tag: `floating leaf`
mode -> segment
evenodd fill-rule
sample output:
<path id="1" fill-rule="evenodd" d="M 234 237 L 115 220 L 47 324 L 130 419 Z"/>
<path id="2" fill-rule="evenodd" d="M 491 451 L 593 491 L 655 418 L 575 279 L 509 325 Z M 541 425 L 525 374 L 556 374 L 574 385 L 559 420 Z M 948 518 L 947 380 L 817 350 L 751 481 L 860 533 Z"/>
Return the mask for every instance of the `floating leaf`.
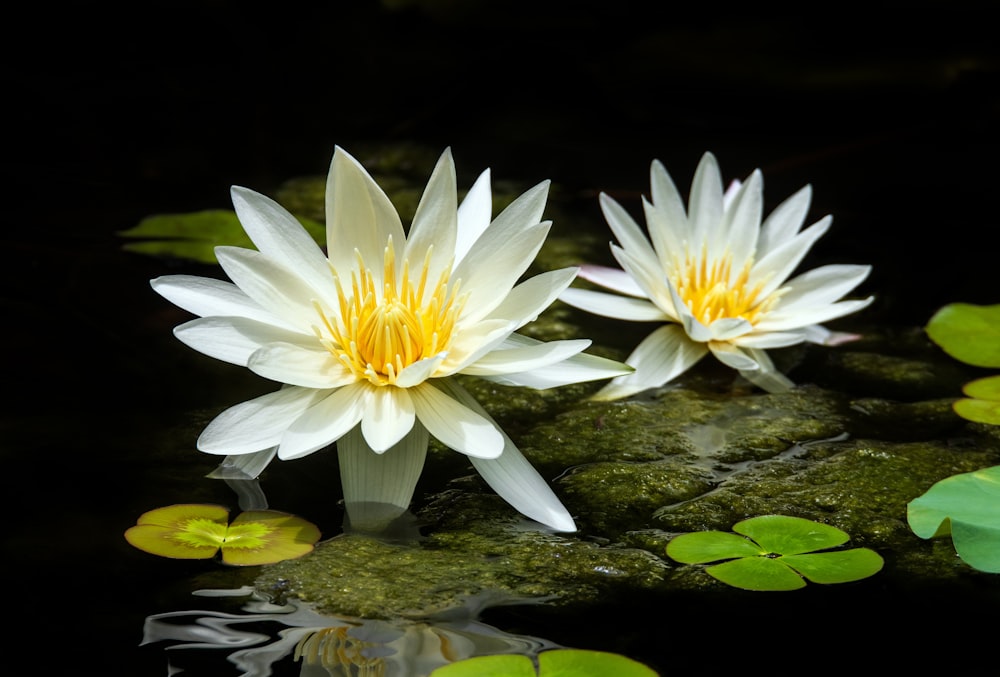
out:
<path id="1" fill-rule="evenodd" d="M 178 559 L 210 559 L 221 550 L 223 563 L 236 566 L 246 566 L 267 564 L 299 557 L 311 551 L 321 534 L 314 524 L 293 515 L 276 511 L 250 511 L 242 513 L 229 525 L 228 520 L 229 511 L 222 506 L 206 504 L 180 504 L 151 510 L 141 515 L 136 524 L 125 532 L 125 539 L 136 548 L 155 555 Z"/>
<path id="2" fill-rule="evenodd" d="M 963 388 L 963 392 L 970 397 L 958 400 L 953 405 L 954 410 L 962 417 L 971 421 L 995 425 L 1000 425 L 1000 376 L 991 376 L 968 382 Z"/>
<path id="3" fill-rule="evenodd" d="M 254 248 L 253 244 L 247 235 L 233 210 L 207 210 L 198 212 L 149 216 L 141 220 L 138 225 L 117 234 L 132 240 L 124 245 L 124 249 L 138 253 L 176 258 L 212 264 L 216 263 L 215 246 L 226 245 Z M 300 222 L 318 243 L 325 243 L 325 227 L 310 219 L 299 218 Z"/>
<path id="4" fill-rule="evenodd" d="M 934 314 L 926 327 L 927 335 L 948 354 L 959 361 L 975 366 L 984 367 L 1000 367 L 1000 305 L 983 306 L 963 303 L 953 303 L 943 307 Z"/>
<path id="5" fill-rule="evenodd" d="M 614 653 L 589 650 L 567 649 L 555 649 L 539 653 L 537 673 L 531 659 L 523 655 L 500 655 L 478 656 L 458 661 L 438 668 L 430 673 L 430 677 L 606 677 L 610 675 L 617 677 L 657 677 L 657 673 L 647 666 L 630 658 Z"/>
<path id="6" fill-rule="evenodd" d="M 975 569 L 991 573 L 1000 573 L 1000 465 L 952 476 L 935 483 L 928 491 L 908 504 L 907 517 L 911 529 L 919 538 L 929 539 L 950 534 L 956 551 L 960 558 Z"/>
<path id="7" fill-rule="evenodd" d="M 850 538 L 846 533 L 832 526 L 800 518 L 778 515 L 765 515 L 738 522 L 733 528 L 734 533 L 715 531 L 695 532 L 674 537 L 667 545 L 666 554 L 680 563 L 701 564 L 723 560 L 730 560 L 706 568 L 706 572 L 726 584 L 749 590 L 768 591 L 794 590 L 805 586 L 804 579 L 823 584 L 848 582 L 871 576 L 883 567 L 882 556 L 867 548 L 821 552 L 812 552 L 841 545 Z"/>

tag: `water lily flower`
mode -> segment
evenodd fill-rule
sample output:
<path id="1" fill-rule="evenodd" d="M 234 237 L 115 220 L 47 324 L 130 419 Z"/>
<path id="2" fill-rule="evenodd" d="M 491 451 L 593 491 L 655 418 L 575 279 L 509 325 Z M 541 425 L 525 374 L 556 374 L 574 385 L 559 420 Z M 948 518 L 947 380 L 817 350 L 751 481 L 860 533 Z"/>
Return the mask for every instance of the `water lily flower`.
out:
<path id="1" fill-rule="evenodd" d="M 178 274 L 152 280 L 155 291 L 199 317 L 174 329 L 180 341 L 209 356 L 242 366 L 283 385 L 280 389 L 227 409 L 209 423 L 196 442 L 200 451 L 225 456 L 223 465 L 255 477 L 273 457 L 286 460 L 303 457 L 336 442 L 349 523 L 357 529 L 376 529 L 405 512 L 424 464 L 429 436 L 464 454 L 492 488 L 521 513 L 559 531 L 575 531 L 573 519 L 540 475 L 455 377 L 465 375 L 539 389 L 616 376 L 631 371 L 626 365 L 583 353 L 590 340 L 538 341 L 516 333 L 554 301 L 576 276 L 577 268 L 549 271 L 519 282 L 547 236 L 551 222 L 541 220 L 549 184 L 545 181 L 524 193 L 491 221 L 492 203 L 489 169 L 481 174 L 459 206 L 452 153 L 447 149 L 436 164 L 407 234 L 390 200 L 359 162 L 338 146 L 333 155 L 326 188 L 326 253 L 288 211 L 266 196 L 238 186 L 231 191 L 235 211 L 256 249 L 217 247 L 216 258 L 232 282 Z"/>
<path id="2" fill-rule="evenodd" d="M 763 218 L 763 177 L 756 169 L 745 182 L 735 182 L 725 191 L 715 156 L 705 153 L 693 178 L 687 211 L 672 178 L 658 160 L 651 165 L 651 200 L 642 199 L 649 240 L 634 219 L 606 193 L 599 196 L 602 211 L 619 244 L 611 243 L 612 254 L 623 269 L 591 265 L 581 266 L 580 277 L 616 293 L 576 288 L 567 289 L 558 297 L 568 304 L 602 316 L 661 324 L 634 349 L 626 361 L 636 371 L 612 380 L 595 395 L 595 399 L 614 400 L 666 384 L 709 353 L 762 389 L 772 392 L 785 391 L 794 384 L 776 369 L 766 350 L 808 342 L 832 346 L 857 336 L 828 330 L 819 324 L 863 309 L 874 299 L 840 300 L 868 276 L 870 265 L 824 265 L 788 280 L 814 243 L 831 227 L 830 215 L 801 230 L 811 201 L 811 187 L 806 185 Z"/>

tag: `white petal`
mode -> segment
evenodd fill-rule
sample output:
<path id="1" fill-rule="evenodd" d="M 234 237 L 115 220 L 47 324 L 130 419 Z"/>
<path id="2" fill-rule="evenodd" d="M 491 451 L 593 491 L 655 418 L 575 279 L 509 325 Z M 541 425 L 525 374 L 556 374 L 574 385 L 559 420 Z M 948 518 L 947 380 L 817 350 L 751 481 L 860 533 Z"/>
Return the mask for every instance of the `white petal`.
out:
<path id="1" fill-rule="evenodd" d="M 629 366 L 613 360 L 583 353 L 577 353 L 557 362 L 544 366 L 539 366 L 525 372 L 488 376 L 481 376 L 481 378 L 506 385 L 530 387 L 536 389 L 546 389 L 570 384 L 616 377 L 634 371 Z M 536 345 L 541 342 L 513 333 L 504 343 L 515 347 Z"/>
<path id="2" fill-rule="evenodd" d="M 206 453 L 232 455 L 259 452 L 277 445 L 287 428 L 322 395 L 322 391 L 293 387 L 286 387 L 231 407 L 220 414 L 204 429 L 197 442 L 198 448 Z"/>
<path id="3" fill-rule="evenodd" d="M 661 262 L 664 266 L 675 257 L 683 256 L 685 243 L 691 241 L 688 219 L 682 198 L 675 184 L 663 165 L 658 159 L 651 164 L 650 175 L 652 205 L 643 200 L 644 211 L 650 238 Z"/>
<path id="4" fill-rule="evenodd" d="M 407 366 L 396 376 L 396 385 L 401 388 L 408 388 L 413 387 L 421 383 L 435 375 L 441 367 L 442 362 L 447 358 L 448 353 L 443 351 L 433 356 L 422 359 Z"/>
<path id="5" fill-rule="evenodd" d="M 445 149 L 434 168 L 418 204 L 406 243 L 404 258 L 409 261 L 411 271 L 424 264 L 427 252 L 432 253 L 428 268 L 432 276 L 432 282 L 436 282 L 439 271 L 452 264 L 457 244 L 458 210 L 455 168 L 450 149 Z"/>
<path id="6" fill-rule="evenodd" d="M 586 349 L 591 344 L 590 340 L 580 339 L 578 340 L 563 340 L 533 343 L 515 347 L 496 349 L 485 355 L 475 362 L 462 370 L 463 374 L 482 376 L 488 376 L 526 371 L 542 368 L 564 360 Z"/>
<path id="7" fill-rule="evenodd" d="M 601 193 L 599 199 L 601 208 L 607 222 L 618 241 L 619 246 L 642 264 L 643 268 L 650 270 L 656 270 L 660 268 L 659 260 L 650 242 L 640 227 L 621 205 L 605 193 Z"/>
<path id="8" fill-rule="evenodd" d="M 397 443 L 413 429 L 415 418 L 414 405 L 407 389 L 390 386 L 371 388 L 366 408 L 361 421 L 361 430 L 367 444 L 377 453 L 382 453 Z"/>
<path id="9" fill-rule="evenodd" d="M 751 289 L 760 282 L 764 283 L 758 297 L 766 298 L 785 282 L 818 239 L 827 232 L 832 222 L 832 217 L 826 216 L 791 239 L 777 246 L 755 264 L 752 270 L 747 285 Z"/>
<path id="10" fill-rule="evenodd" d="M 417 423 L 402 439 L 383 453 L 375 453 L 367 444 L 358 425 L 337 441 L 337 454 L 349 526 L 352 531 L 379 532 L 407 510 L 424 465 L 429 438 L 427 431 Z"/>
<path id="11" fill-rule="evenodd" d="M 375 387 L 365 383 L 359 383 L 343 387 L 332 392 L 305 411 L 292 423 L 281 438 L 278 451 L 278 457 L 284 460 L 302 457 L 330 445 L 359 423 L 367 407 L 371 389 Z M 317 391 L 324 394 L 329 391 Z"/>
<path id="12" fill-rule="evenodd" d="M 208 317 L 195 319 L 174 328 L 174 335 L 182 342 L 196 350 L 211 357 L 245 367 L 251 355 L 262 346 L 274 342 L 286 342 L 306 346 L 316 343 L 315 337 L 293 332 L 283 328 L 239 317 Z"/>
<path id="13" fill-rule="evenodd" d="M 864 337 L 862 334 L 832 331 L 820 325 L 812 325 L 804 329 L 805 340 L 811 343 L 828 346 L 836 346 L 856 341 Z"/>
<path id="14" fill-rule="evenodd" d="M 389 199 L 358 161 L 338 146 L 335 150 L 327 180 L 326 196 L 327 253 L 333 268 L 343 275 L 355 265 L 355 248 L 361 254 L 362 258 L 373 271 L 381 271 L 384 249 L 390 236 L 397 247 L 406 241 L 399 215 Z"/>
<path id="15" fill-rule="evenodd" d="M 497 426 L 488 419 L 468 408 L 429 383 L 424 383 L 408 390 L 412 397 L 418 419 L 427 428 L 428 432 L 446 446 L 454 450 L 474 457 L 495 458 L 503 449 L 503 438 Z M 451 386 L 447 392 L 452 393 L 461 388 L 455 384 L 443 383 L 448 379 L 435 379 L 436 382 L 443 382 L 442 388 Z"/>
<path id="16" fill-rule="evenodd" d="M 811 186 L 806 185 L 775 208 L 763 222 L 757 245 L 757 259 L 762 258 L 776 247 L 790 239 L 798 232 L 805 220 L 811 201 Z"/>
<path id="17" fill-rule="evenodd" d="M 287 268 L 294 270 L 305 279 L 310 286 L 328 293 L 333 288 L 327 260 L 319 246 L 295 218 L 276 202 L 267 197 L 246 188 L 232 187 L 231 195 L 236 213 L 243 227 L 260 252 Z"/>
<path id="18" fill-rule="evenodd" d="M 673 284 L 668 282 L 667 286 L 674 305 L 678 310 L 679 321 L 683 327 L 685 332 L 691 340 L 698 342 L 705 342 L 712 339 L 712 331 L 694 316 L 679 295 Z"/>
<path id="19" fill-rule="evenodd" d="M 249 480 L 256 479 L 276 456 L 277 446 L 260 451 L 238 455 L 226 456 L 220 464 L 210 473 L 206 477 L 214 479 L 241 480 Z"/>
<path id="20" fill-rule="evenodd" d="M 576 530 L 576 525 L 568 512 L 545 481 L 523 456 L 507 435 L 496 427 L 502 439 L 503 447 L 499 456 L 491 459 L 471 457 L 471 462 L 486 482 L 505 500 L 513 507 L 526 516 L 559 531 L 571 532 Z M 466 391 L 456 384 L 449 382 L 446 387 L 452 396 L 496 426 L 489 414 Z"/>
<path id="21" fill-rule="evenodd" d="M 738 370 L 757 370 L 759 366 L 757 362 L 745 352 L 738 347 L 730 343 L 713 341 L 707 345 L 716 358 L 720 360 L 725 365 Z"/>
<path id="22" fill-rule="evenodd" d="M 355 375 L 327 350 L 317 343 L 312 346 L 306 346 L 276 342 L 261 347 L 251 355 L 247 363 L 249 369 L 261 376 L 276 381 L 309 388 L 326 389 L 335 388 L 350 384 L 356 380 Z"/>
<path id="23" fill-rule="evenodd" d="M 536 185 L 521 195 L 505 208 L 500 213 L 491 224 L 490 229 L 496 229 L 503 232 L 515 232 L 520 229 L 528 228 L 541 222 L 550 184 L 550 181 L 546 180 Z"/>
<path id="24" fill-rule="evenodd" d="M 497 347 L 517 328 L 516 323 L 501 319 L 481 321 L 472 327 L 463 328 L 461 332 L 450 345 L 445 359 L 441 364 L 437 375 L 451 374 L 460 371 Z"/>
<path id="25" fill-rule="evenodd" d="M 151 286 L 156 292 L 179 307 L 200 317 L 211 316 L 230 316 L 243 317 L 270 324 L 292 327 L 273 314 L 267 311 L 231 282 L 216 279 L 186 275 L 168 275 L 151 280 Z"/>
<path id="26" fill-rule="evenodd" d="M 238 287 L 262 307 L 282 319 L 288 324 L 304 330 L 320 322 L 320 316 L 312 303 L 313 299 L 325 300 L 328 308 L 337 297 L 333 296 L 323 297 L 320 292 L 312 288 L 296 273 L 259 252 L 235 247 L 216 247 L 216 256 L 222 268 Z"/>
<path id="27" fill-rule="evenodd" d="M 747 352 L 755 362 L 755 368 L 751 370 L 740 370 L 741 375 L 756 386 L 768 392 L 775 393 L 786 392 L 794 386 L 793 382 L 777 370 L 768 355 L 762 350 L 753 349 Z"/>
<path id="28" fill-rule="evenodd" d="M 741 318 L 720 318 L 708 326 L 711 333 L 711 340 L 720 341 L 728 341 L 753 331 L 754 327 L 749 321 Z"/>
<path id="29" fill-rule="evenodd" d="M 799 310 L 786 313 L 777 310 L 767 314 L 757 325 L 757 331 L 780 331 L 790 329 L 796 329 L 827 321 L 857 312 L 871 304 L 875 297 L 869 297 L 865 299 L 840 301 L 836 303 L 823 305 L 812 308 L 800 308 Z"/>
<path id="30" fill-rule="evenodd" d="M 587 264 L 579 267 L 578 277 L 622 294 L 638 297 L 645 298 L 645 294 L 632 277 L 623 270 L 609 267 Z"/>
<path id="31" fill-rule="evenodd" d="M 709 252 L 719 252 L 728 251 L 732 256 L 734 274 L 738 274 L 745 262 L 753 257 L 760 228 L 763 209 L 763 179 L 760 170 L 754 170 L 746 182 L 742 184 L 733 198 L 732 204 L 726 210 L 722 219 L 721 232 L 725 234 L 725 239 L 717 247 L 709 245 Z"/>
<path id="32" fill-rule="evenodd" d="M 856 287 L 870 274 L 872 267 L 865 265 L 833 264 L 819 267 L 806 272 L 786 282 L 777 310 L 788 312 L 803 307 L 812 307 L 837 301 Z"/>
<path id="33" fill-rule="evenodd" d="M 756 332 L 735 338 L 731 342 L 738 347 L 747 349 L 751 348 L 758 349 L 771 349 L 796 345 L 806 340 L 806 334 L 804 330 L 797 331 L 777 332 Z"/>
<path id="34" fill-rule="evenodd" d="M 535 320 L 576 277 L 577 268 L 567 268 L 545 272 L 530 278 L 514 287 L 506 297 L 490 314 L 490 319 L 505 319 L 513 321 L 515 329 Z"/>
<path id="35" fill-rule="evenodd" d="M 503 300 L 532 262 L 542 245 L 550 229 L 551 222 L 544 222 L 528 228 L 521 228 L 516 233 L 513 225 L 505 231 L 492 226 L 479 238 L 453 272 L 452 279 L 461 279 L 461 293 L 468 295 L 462 317 L 474 319 L 485 317 Z"/>
<path id="36" fill-rule="evenodd" d="M 705 344 L 691 341 L 684 332 L 681 327 L 675 324 L 669 324 L 658 328 L 644 339 L 626 360 L 626 364 L 632 366 L 635 370 L 632 374 L 616 378 L 592 397 L 598 400 L 610 400 L 623 398 L 648 389 L 662 386 L 686 371 L 702 358 L 708 351 Z"/>
<path id="37" fill-rule="evenodd" d="M 461 260 L 467 253 L 475 241 L 483 234 L 490 224 L 492 213 L 492 198 L 490 182 L 490 169 L 482 172 L 468 192 L 458 208 L 457 221 L 457 236 L 454 253 L 456 262 Z"/>
<path id="38" fill-rule="evenodd" d="M 559 296 L 560 300 L 570 305 L 595 314 L 618 319 L 634 321 L 665 321 L 671 319 L 659 308 L 648 300 L 576 288 L 570 288 L 563 291 Z"/>
<path id="39" fill-rule="evenodd" d="M 626 272 L 633 278 L 635 282 L 643 291 L 642 295 L 661 308 L 666 313 L 670 315 L 674 307 L 671 297 L 664 289 L 666 278 L 664 272 L 660 269 L 658 262 L 654 268 L 648 267 L 643 261 L 634 257 L 627 251 L 615 245 L 611 245 L 612 254 Z"/>
<path id="40" fill-rule="evenodd" d="M 688 207 L 688 217 L 690 224 L 692 242 L 724 244 L 724 234 L 720 229 L 723 213 L 723 192 L 721 174 L 717 161 L 711 153 L 706 152 L 698 164 L 691 186 Z"/>

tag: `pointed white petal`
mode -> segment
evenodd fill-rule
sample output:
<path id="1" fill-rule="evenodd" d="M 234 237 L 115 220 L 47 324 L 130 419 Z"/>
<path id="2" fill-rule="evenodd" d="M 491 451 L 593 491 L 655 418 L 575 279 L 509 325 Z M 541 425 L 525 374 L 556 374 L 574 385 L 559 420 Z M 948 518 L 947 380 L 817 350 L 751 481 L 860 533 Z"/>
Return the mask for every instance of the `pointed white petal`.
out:
<path id="1" fill-rule="evenodd" d="M 636 222 L 621 205 L 605 193 L 601 193 L 599 197 L 601 209 L 610 228 L 617 239 L 619 246 L 642 264 L 643 268 L 650 270 L 656 270 L 660 268 L 659 260 L 650 242 L 640 227 Z"/>
<path id="2" fill-rule="evenodd" d="M 662 265 L 666 266 L 674 257 L 683 256 L 685 243 L 691 241 L 688 219 L 683 200 L 675 184 L 663 165 L 658 159 L 651 164 L 650 175 L 652 204 L 643 199 L 644 212 L 651 241 Z"/>
<path id="3" fill-rule="evenodd" d="M 612 254 L 626 272 L 642 290 L 642 295 L 658 306 L 670 315 L 674 306 L 671 298 L 664 288 L 666 280 L 664 272 L 660 269 L 658 262 L 654 268 L 648 267 L 643 261 L 634 257 L 627 251 L 615 245 L 611 245 Z"/>
<path id="4" fill-rule="evenodd" d="M 358 425 L 337 441 L 337 452 L 341 478 L 349 524 L 352 531 L 379 532 L 407 510 L 424 465 L 429 439 L 427 431 L 417 423 L 403 438 L 383 453 L 376 453 L 368 445 Z"/>
<path id="5" fill-rule="evenodd" d="M 738 347 L 730 343 L 713 341 L 708 344 L 709 349 L 717 359 L 727 366 L 741 371 L 748 370 L 755 370 L 759 368 L 758 364 L 749 354 Z"/>
<path id="6" fill-rule="evenodd" d="M 811 201 L 811 186 L 806 185 L 775 208 L 763 222 L 757 245 L 757 259 L 762 258 L 776 247 L 792 238 L 798 232 L 805 220 Z"/>
<path id="7" fill-rule="evenodd" d="M 757 325 L 757 331 L 779 331 L 799 328 L 824 322 L 857 312 L 870 305 L 875 297 L 869 297 L 864 299 L 840 301 L 836 303 L 823 305 L 813 308 L 800 308 L 799 310 L 786 313 L 777 310 L 767 314 Z"/>
<path id="8" fill-rule="evenodd" d="M 492 311 L 506 296 L 534 259 L 549 232 L 551 222 L 543 223 L 514 232 L 505 232 L 494 227 L 489 228 L 484 235 L 480 237 L 454 271 L 452 279 L 461 279 L 461 293 L 468 294 L 462 317 L 473 320 L 488 316 Z"/>
<path id="9" fill-rule="evenodd" d="M 443 351 L 431 357 L 425 358 L 405 367 L 396 377 L 396 385 L 401 388 L 411 388 L 434 376 L 441 368 L 441 363 L 449 356 L 447 352 Z"/>
<path id="10" fill-rule="evenodd" d="M 775 393 L 786 392 L 794 386 L 793 382 L 778 371 L 765 351 L 753 349 L 748 352 L 757 365 L 751 370 L 739 370 L 741 375 L 756 386 L 768 392 Z"/>
<path id="11" fill-rule="evenodd" d="M 276 456 L 277 446 L 260 451 L 238 455 L 226 456 L 220 464 L 205 477 L 214 479 L 243 480 L 249 480 L 256 479 Z"/>
<path id="12" fill-rule="evenodd" d="M 690 339 L 697 342 L 705 342 L 712 339 L 712 331 L 692 315 L 691 311 L 680 297 L 676 289 L 673 284 L 668 282 L 667 287 L 675 308 L 678 308 L 679 321 Z"/>
<path id="13" fill-rule="evenodd" d="M 244 229 L 259 251 L 282 266 L 295 271 L 306 280 L 308 284 L 318 290 L 327 292 L 333 288 L 328 263 L 320 247 L 295 218 L 276 202 L 267 197 L 246 188 L 232 187 L 231 195 L 236 213 Z"/>
<path id="14" fill-rule="evenodd" d="M 294 387 L 286 387 L 231 407 L 220 414 L 204 429 L 197 441 L 197 446 L 202 452 L 224 455 L 235 455 L 261 451 L 277 445 L 286 429 L 309 407 L 322 395 L 321 391 Z"/>
<path id="15" fill-rule="evenodd" d="M 722 318 L 712 323 L 709 327 L 711 334 L 711 340 L 720 341 L 727 341 L 751 332 L 754 327 L 750 322 L 741 318 Z"/>
<path id="16" fill-rule="evenodd" d="M 748 349 L 752 348 L 757 349 L 770 349 L 790 346 L 799 344 L 806 340 L 806 335 L 804 330 L 795 330 L 797 331 L 775 332 L 757 332 L 738 337 L 731 340 L 733 344 L 741 348 Z"/>
<path id="17" fill-rule="evenodd" d="M 763 179 L 760 170 L 754 170 L 746 182 L 742 184 L 734 196 L 731 205 L 725 210 L 720 229 L 725 236 L 721 242 L 709 243 L 709 255 L 713 257 L 727 251 L 732 255 L 734 274 L 738 274 L 745 264 L 754 254 L 761 223 L 763 208 Z"/>
<path id="18" fill-rule="evenodd" d="M 513 322 L 515 329 L 535 320 L 542 311 L 549 307 L 562 291 L 566 289 L 576 276 L 577 268 L 568 268 L 542 273 L 531 278 L 514 287 L 506 297 L 490 314 L 490 319 L 507 319 Z"/>
<path id="19" fill-rule="evenodd" d="M 620 399 L 645 390 L 662 386 L 686 371 L 702 358 L 708 351 L 705 344 L 691 341 L 679 325 L 669 324 L 658 328 L 650 334 L 640 343 L 626 360 L 626 364 L 632 366 L 635 370 L 632 374 L 616 378 L 595 394 L 592 399 L 603 400 Z"/>
<path id="20" fill-rule="evenodd" d="M 370 389 L 370 396 L 361 423 L 361 430 L 367 444 L 377 453 L 382 453 L 397 443 L 413 429 L 415 418 L 414 405 L 407 389 L 387 386 Z"/>
<path id="21" fill-rule="evenodd" d="M 281 438 L 278 450 L 278 457 L 284 460 L 299 458 L 330 445 L 359 423 L 368 406 L 371 389 L 377 387 L 364 383 L 357 383 L 332 391 L 316 391 L 326 395 L 295 419 Z"/>
<path id="22" fill-rule="evenodd" d="M 335 302 L 336 296 L 326 296 L 309 286 L 304 279 L 296 273 L 257 251 L 235 247 L 221 246 L 216 248 L 216 256 L 224 271 L 244 293 L 269 312 L 281 318 L 286 324 L 308 331 L 310 327 L 320 322 L 320 317 L 312 303 L 314 299 L 325 301 L 324 306 L 329 307 Z"/>
<path id="23" fill-rule="evenodd" d="M 409 389 L 416 411 L 416 416 L 427 429 L 429 433 L 447 447 L 473 457 L 495 458 L 503 450 L 503 439 L 501 433 L 492 421 L 473 411 L 430 383 L 424 383 Z M 452 393 L 461 388 L 456 384 L 445 383 L 449 379 L 435 379 L 435 383 L 440 383 Z"/>
<path id="24" fill-rule="evenodd" d="M 276 342 L 263 346 L 253 353 L 248 360 L 247 367 L 259 375 L 275 381 L 309 388 L 326 389 L 337 388 L 354 382 L 357 377 L 327 350 L 317 342 L 311 346 L 305 346 L 288 343 Z"/>
<path id="25" fill-rule="evenodd" d="M 454 254 L 456 262 L 461 260 L 467 253 L 475 241 L 483 234 L 490 224 L 492 213 L 492 198 L 490 182 L 490 169 L 483 171 L 468 192 L 458 208 L 457 221 L 457 235 Z"/>
<path id="26" fill-rule="evenodd" d="M 835 346 L 859 340 L 864 336 L 862 334 L 832 331 L 820 325 L 812 325 L 804 329 L 805 340 L 811 343 L 828 346 Z"/>
<path id="27" fill-rule="evenodd" d="M 503 232 L 513 232 L 533 226 L 541 222 L 550 185 L 550 181 L 546 180 L 539 183 L 521 195 L 505 208 L 501 212 L 491 224 L 490 229 L 496 229 Z"/>
<path id="28" fill-rule="evenodd" d="M 598 315 L 633 321 L 665 321 L 671 319 L 659 308 L 648 300 L 575 288 L 565 289 L 558 298 L 567 304 Z"/>
<path id="29" fill-rule="evenodd" d="M 578 277 L 622 294 L 645 298 L 645 294 L 630 275 L 623 270 L 614 268 L 589 264 L 580 265 Z"/>
<path id="30" fill-rule="evenodd" d="M 499 346 L 516 328 L 515 323 L 510 321 L 500 319 L 481 321 L 474 326 L 464 329 L 449 347 L 448 352 L 436 375 L 452 374 L 462 370 Z"/>
<path id="31" fill-rule="evenodd" d="M 557 362 L 518 373 L 512 373 L 496 375 L 481 375 L 481 378 L 506 385 L 528 387 L 536 389 L 546 389 L 570 384 L 616 377 L 633 372 L 631 367 L 616 361 L 601 357 L 578 352 Z M 517 349 L 536 345 L 542 342 L 513 333 L 504 344 Z"/>
<path id="32" fill-rule="evenodd" d="M 463 375 L 490 376 L 539 369 L 564 360 L 586 349 L 591 344 L 590 340 L 580 339 L 578 340 L 562 340 L 543 342 L 493 350 L 462 370 Z"/>
<path id="33" fill-rule="evenodd" d="M 168 275 L 151 280 L 151 286 L 159 294 L 179 307 L 200 317 L 211 316 L 229 316 L 242 317 L 269 324 L 294 328 L 273 314 L 267 311 L 231 282 L 216 279 L 186 275 Z"/>
<path id="34" fill-rule="evenodd" d="M 445 385 L 450 395 L 494 425 L 502 439 L 502 450 L 498 457 L 490 458 L 470 457 L 471 462 L 490 487 L 513 507 L 526 516 L 559 531 L 571 532 L 576 530 L 575 524 L 568 512 L 545 481 L 524 457 L 506 434 L 502 432 L 490 416 L 474 398 L 456 383 L 450 382 Z"/>
<path id="35" fill-rule="evenodd" d="M 692 242 L 707 243 L 724 242 L 724 234 L 719 230 L 723 214 L 723 192 L 721 174 L 717 161 L 711 153 L 706 152 L 698 164 L 691 186 L 688 208 L 688 217 L 690 224 Z"/>
<path id="36" fill-rule="evenodd" d="M 355 248 L 359 251 L 366 264 L 374 270 L 381 270 L 384 249 L 390 237 L 398 248 L 407 240 L 397 212 L 387 196 L 357 160 L 338 146 L 335 150 L 327 180 L 326 197 L 327 252 L 334 269 L 343 276 L 355 266 Z"/>
<path id="37" fill-rule="evenodd" d="M 870 274 L 872 267 L 867 265 L 833 264 L 815 268 L 789 280 L 785 285 L 777 309 L 784 313 L 796 310 L 802 307 L 813 307 L 837 301 L 856 287 Z"/>
<path id="38" fill-rule="evenodd" d="M 445 149 L 434 168 L 418 204 L 405 246 L 404 259 L 408 260 L 412 272 L 424 264 L 427 253 L 432 253 L 428 268 L 432 276 L 431 282 L 436 282 L 439 271 L 450 265 L 455 254 L 458 227 L 456 173 L 450 149 Z"/>
<path id="39" fill-rule="evenodd" d="M 304 346 L 314 345 L 316 341 L 315 337 L 293 332 L 283 328 L 239 317 L 206 317 L 193 320 L 177 326 L 173 333 L 182 342 L 205 355 L 245 367 L 251 355 L 262 346 L 274 342 L 286 342 Z"/>
<path id="40" fill-rule="evenodd" d="M 748 287 L 753 288 L 760 282 L 764 282 L 759 294 L 761 298 L 767 297 L 785 282 L 818 239 L 827 232 L 832 222 L 832 217 L 826 216 L 791 239 L 777 246 L 755 264 L 748 281 Z"/>

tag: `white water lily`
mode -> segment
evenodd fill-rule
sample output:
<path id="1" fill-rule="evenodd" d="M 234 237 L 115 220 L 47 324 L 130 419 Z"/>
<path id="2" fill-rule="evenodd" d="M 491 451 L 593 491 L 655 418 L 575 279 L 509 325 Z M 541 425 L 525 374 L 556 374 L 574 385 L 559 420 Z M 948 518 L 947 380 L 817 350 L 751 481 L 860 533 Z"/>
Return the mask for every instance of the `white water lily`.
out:
<path id="1" fill-rule="evenodd" d="M 788 280 L 814 243 L 828 230 L 833 217 L 826 216 L 802 231 L 811 200 L 811 186 L 800 189 L 763 219 L 763 177 L 756 169 L 745 182 L 734 182 L 725 193 L 718 164 L 712 153 L 705 153 L 694 175 L 687 210 L 673 181 L 659 160 L 651 166 L 651 200 L 642 199 L 649 240 L 634 219 L 609 195 L 600 194 L 601 209 L 619 244 L 611 243 L 612 254 L 623 269 L 589 265 L 581 266 L 580 277 L 617 293 L 569 288 L 558 297 L 568 304 L 605 317 L 663 323 L 643 340 L 626 360 L 636 371 L 613 379 L 595 395 L 595 399 L 613 400 L 666 384 L 710 353 L 753 383 L 772 393 L 788 389 L 793 383 L 776 369 L 766 350 L 808 342 L 831 345 L 852 339 L 853 335 L 830 331 L 819 324 L 863 309 L 873 299 L 840 300 L 868 276 L 870 265 L 824 265 Z"/>
<path id="2" fill-rule="evenodd" d="M 296 459 L 336 442 L 348 519 L 354 528 L 378 529 L 407 510 L 424 463 L 429 435 L 465 455 L 490 486 L 520 512 L 559 531 L 574 531 L 574 521 L 550 488 L 488 414 L 453 377 L 462 373 L 506 384 L 542 388 L 616 376 L 631 370 L 622 364 L 582 353 L 590 340 L 538 341 L 514 333 L 548 306 L 573 281 L 577 268 L 549 271 L 518 283 L 546 238 L 551 222 L 541 220 L 549 185 L 546 181 L 525 192 L 491 222 L 492 201 L 488 169 L 481 174 L 459 207 L 451 150 L 442 153 L 421 199 L 407 235 L 390 200 L 358 162 L 339 147 L 334 152 L 326 188 L 326 254 L 289 212 L 267 197 L 242 187 L 231 189 L 235 211 L 257 250 L 219 246 L 216 257 L 232 282 L 182 275 L 154 279 L 151 286 L 168 300 L 200 317 L 177 327 L 174 334 L 190 347 L 283 384 L 281 389 L 224 410 L 201 434 L 196 445 L 204 452 L 226 456 L 222 465 L 255 477 L 272 458 Z"/>

